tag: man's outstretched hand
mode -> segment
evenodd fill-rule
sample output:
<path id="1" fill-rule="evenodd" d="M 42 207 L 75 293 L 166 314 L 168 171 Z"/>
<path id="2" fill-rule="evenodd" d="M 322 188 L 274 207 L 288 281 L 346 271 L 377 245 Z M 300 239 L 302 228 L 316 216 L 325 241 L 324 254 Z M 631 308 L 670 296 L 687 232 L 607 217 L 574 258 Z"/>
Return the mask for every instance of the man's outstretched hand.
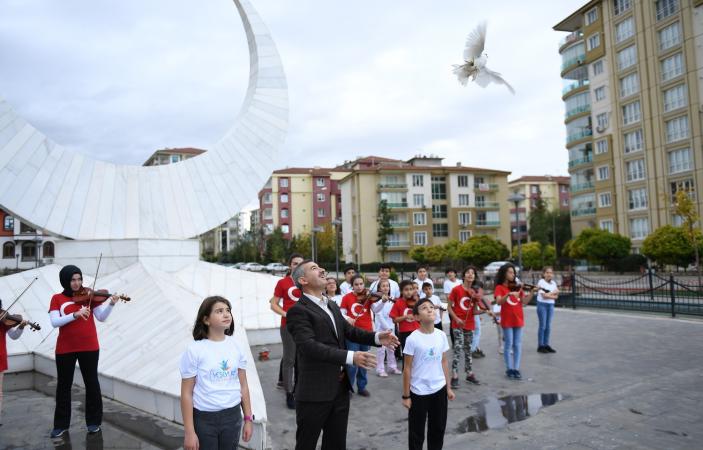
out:
<path id="1" fill-rule="evenodd" d="M 400 345 L 398 338 L 389 330 L 379 332 L 378 336 L 380 344 L 387 347 L 394 349 Z"/>

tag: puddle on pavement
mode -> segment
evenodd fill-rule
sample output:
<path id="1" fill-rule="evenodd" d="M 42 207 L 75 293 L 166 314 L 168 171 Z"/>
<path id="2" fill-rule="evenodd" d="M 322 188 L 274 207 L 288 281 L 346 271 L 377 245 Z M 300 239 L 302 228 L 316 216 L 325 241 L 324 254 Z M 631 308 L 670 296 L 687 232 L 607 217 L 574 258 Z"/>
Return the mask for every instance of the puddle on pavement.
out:
<path id="1" fill-rule="evenodd" d="M 563 395 L 556 393 L 548 393 L 546 394 L 518 395 L 512 395 L 501 397 L 492 397 L 474 405 L 477 410 L 476 414 L 460 422 L 456 429 L 456 433 L 481 432 L 504 427 L 510 423 L 522 421 L 534 416 L 543 408 L 553 405 L 567 398 Z"/>

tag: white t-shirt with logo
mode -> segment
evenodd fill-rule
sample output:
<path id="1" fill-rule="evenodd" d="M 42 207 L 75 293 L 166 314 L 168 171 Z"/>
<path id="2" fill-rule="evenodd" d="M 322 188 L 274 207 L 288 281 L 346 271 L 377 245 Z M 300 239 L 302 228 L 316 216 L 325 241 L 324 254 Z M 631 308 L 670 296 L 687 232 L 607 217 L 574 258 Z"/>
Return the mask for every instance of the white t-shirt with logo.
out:
<path id="1" fill-rule="evenodd" d="M 402 353 L 413 356 L 410 384 L 410 390 L 417 395 L 430 395 L 442 389 L 446 384 L 445 375 L 442 366 L 442 356 L 449 348 L 446 334 L 436 328 L 432 334 L 426 334 L 419 330 L 413 331 L 407 339 Z"/>
<path id="2" fill-rule="evenodd" d="M 398 283 L 394 280 L 388 279 L 390 286 L 390 294 L 392 298 L 400 298 L 401 294 Z M 378 291 L 378 285 L 381 279 L 378 279 L 371 284 L 369 288 L 370 292 L 374 292 Z"/>
<path id="3" fill-rule="evenodd" d="M 241 401 L 241 387 L 238 375 L 238 369 L 246 369 L 247 361 L 244 353 L 232 336 L 226 336 L 224 341 L 212 341 L 208 339 L 204 339 L 192 342 L 183 354 L 180 363 L 180 372 L 183 379 L 196 377 L 193 395 L 193 405 L 197 410 L 211 412 L 223 410 L 238 405 Z"/>
<path id="4" fill-rule="evenodd" d="M 439 307 L 443 305 L 441 301 L 437 295 L 431 295 L 429 298 L 431 302 L 436 306 L 434 307 Z M 442 319 L 441 318 L 441 310 L 436 308 L 435 313 L 435 319 L 434 323 L 437 324 L 441 323 Z"/>
<path id="5" fill-rule="evenodd" d="M 557 289 L 557 283 L 553 280 L 548 282 L 544 279 L 540 279 L 538 283 L 538 288 L 542 288 L 548 291 L 552 292 Z M 554 304 L 556 300 L 543 297 L 543 291 L 539 290 L 537 294 L 537 301 L 549 304 Z"/>

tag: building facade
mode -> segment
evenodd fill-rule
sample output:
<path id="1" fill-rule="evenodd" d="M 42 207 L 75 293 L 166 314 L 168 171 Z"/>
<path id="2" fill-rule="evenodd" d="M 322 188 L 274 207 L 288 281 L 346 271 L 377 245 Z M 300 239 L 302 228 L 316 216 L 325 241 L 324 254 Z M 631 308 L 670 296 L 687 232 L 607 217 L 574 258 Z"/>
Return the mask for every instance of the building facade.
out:
<path id="1" fill-rule="evenodd" d="M 535 209 L 540 201 L 544 202 L 547 210 L 560 210 L 569 211 L 569 192 L 570 178 L 566 176 L 524 176 L 509 182 L 509 186 L 511 193 L 523 195 L 526 199 L 518 203 L 517 213 L 518 217 L 517 222 L 515 217 L 516 211 L 514 204 L 510 207 L 510 217 L 512 233 L 511 238 L 513 243 L 517 243 L 517 235 L 524 242 L 528 241 L 529 223 L 529 216 L 531 211 Z"/>
<path id="2" fill-rule="evenodd" d="M 443 244 L 452 239 L 465 241 L 474 235 L 485 234 L 498 238 L 507 245 L 511 242 L 507 198 L 509 172 L 458 166 L 454 167 L 441 165 L 442 158 L 419 156 L 406 161 L 374 157 L 362 158 L 345 163 L 342 167 L 350 171 L 340 181 L 342 217 L 343 252 L 346 260 L 360 264 L 374 262 L 382 260 L 380 249 L 376 243 L 378 235 L 378 205 L 384 199 L 390 209 L 393 231 L 389 238 L 389 245 L 385 260 L 393 262 L 412 261 L 407 254 L 411 247 Z"/>
<path id="3" fill-rule="evenodd" d="M 700 114 L 703 109 L 703 0 L 601 0 L 591 1 L 555 26 L 554 30 L 569 32 L 558 47 L 562 58 L 561 74 L 564 84 L 562 94 L 566 109 L 565 119 L 571 188 L 572 232 L 577 234 L 586 227 L 597 227 L 629 236 L 636 251 L 650 231 L 667 224 L 678 225 L 681 220 L 672 210 L 673 196 L 677 190 L 685 190 L 695 202 L 700 213 L 702 205 L 699 193 L 703 187 L 703 170 Z"/>
<path id="4" fill-rule="evenodd" d="M 30 269 L 53 263 L 55 255 L 55 243 L 61 239 L 40 230 L 36 229 L 0 208 L 0 220 L 2 220 L 2 227 L 0 231 L 0 246 L 2 246 L 2 260 L 0 260 L 0 269 L 17 270 Z"/>

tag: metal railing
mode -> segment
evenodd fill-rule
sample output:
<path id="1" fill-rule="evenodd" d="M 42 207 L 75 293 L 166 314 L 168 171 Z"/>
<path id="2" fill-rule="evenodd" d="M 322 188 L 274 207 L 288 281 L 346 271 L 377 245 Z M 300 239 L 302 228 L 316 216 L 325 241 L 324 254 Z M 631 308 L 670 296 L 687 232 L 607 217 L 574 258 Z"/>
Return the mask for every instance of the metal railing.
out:
<path id="1" fill-rule="evenodd" d="M 407 189 L 407 184 L 405 183 L 379 183 L 378 186 L 379 189 Z"/>
<path id="2" fill-rule="evenodd" d="M 387 206 L 390 208 L 407 208 L 408 205 L 407 202 L 401 202 L 399 203 L 387 203 Z"/>
<path id="3" fill-rule="evenodd" d="M 476 202 L 475 206 L 476 208 L 487 209 L 496 209 L 500 207 L 499 203 L 497 202 L 487 202 L 483 201 L 485 202 Z"/>
<path id="4" fill-rule="evenodd" d="M 568 119 L 576 115 L 591 111 L 591 106 L 592 105 L 589 104 L 585 105 L 580 105 L 567 111 L 566 110 L 565 118 Z"/>
<path id="5" fill-rule="evenodd" d="M 562 96 L 564 96 L 573 90 L 583 87 L 589 86 L 589 80 L 587 79 L 585 80 L 581 80 L 570 84 L 564 88 L 563 88 L 562 92 Z"/>
<path id="6" fill-rule="evenodd" d="M 570 168 L 575 166 L 592 162 L 592 155 L 591 157 L 590 155 L 585 157 L 576 159 L 569 161 L 569 166 Z"/>
<path id="7" fill-rule="evenodd" d="M 580 191 L 592 189 L 594 188 L 594 182 L 586 182 L 582 183 L 576 184 L 570 186 L 570 189 L 572 193 L 580 192 Z"/>
<path id="8" fill-rule="evenodd" d="M 477 221 L 476 224 L 477 227 L 493 227 L 500 226 L 500 221 Z"/>
<path id="9" fill-rule="evenodd" d="M 592 130 L 588 129 L 586 130 L 581 131 L 574 133 L 573 133 L 567 136 L 567 144 L 587 137 L 592 136 Z"/>
<path id="10" fill-rule="evenodd" d="M 576 209 L 571 211 L 571 215 L 572 217 L 576 217 L 588 215 L 594 215 L 596 214 L 596 210 L 595 206 L 590 208 L 582 208 Z"/>

